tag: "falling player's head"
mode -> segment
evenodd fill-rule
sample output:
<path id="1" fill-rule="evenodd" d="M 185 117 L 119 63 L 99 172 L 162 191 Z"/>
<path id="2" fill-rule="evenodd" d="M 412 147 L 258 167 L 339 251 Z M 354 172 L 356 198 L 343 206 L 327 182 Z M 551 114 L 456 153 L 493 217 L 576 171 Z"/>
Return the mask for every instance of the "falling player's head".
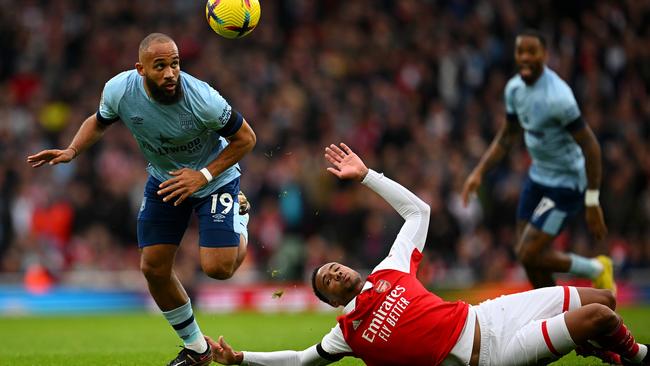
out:
<path id="1" fill-rule="evenodd" d="M 178 49 L 174 41 L 167 35 L 160 33 L 152 33 L 142 40 L 139 47 L 139 60 L 135 65 L 138 73 L 144 77 L 145 86 L 149 94 L 153 99 L 162 104 L 172 104 L 178 101 L 182 95 L 182 91 L 180 87 L 180 61 Z"/>
<path id="2" fill-rule="evenodd" d="M 539 78 L 543 71 L 546 58 L 546 41 L 543 35 L 538 31 L 530 29 L 520 32 L 517 36 L 515 42 L 515 60 L 519 70 L 519 74 L 526 84 L 533 84 Z"/>
<path id="3" fill-rule="evenodd" d="M 361 292 L 363 286 L 363 282 L 359 273 L 348 267 L 336 262 L 330 262 L 315 269 L 312 274 L 312 285 L 314 292 L 319 299 L 335 307 L 345 305 Z"/>

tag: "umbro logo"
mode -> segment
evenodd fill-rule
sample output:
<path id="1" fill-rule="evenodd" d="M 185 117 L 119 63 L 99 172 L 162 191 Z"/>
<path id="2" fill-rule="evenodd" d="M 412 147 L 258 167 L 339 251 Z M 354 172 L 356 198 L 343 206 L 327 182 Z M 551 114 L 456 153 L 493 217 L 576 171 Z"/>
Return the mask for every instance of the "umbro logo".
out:
<path id="1" fill-rule="evenodd" d="M 130 120 L 135 124 L 143 124 L 143 118 L 138 116 L 133 116 L 135 117 L 130 117 Z"/>

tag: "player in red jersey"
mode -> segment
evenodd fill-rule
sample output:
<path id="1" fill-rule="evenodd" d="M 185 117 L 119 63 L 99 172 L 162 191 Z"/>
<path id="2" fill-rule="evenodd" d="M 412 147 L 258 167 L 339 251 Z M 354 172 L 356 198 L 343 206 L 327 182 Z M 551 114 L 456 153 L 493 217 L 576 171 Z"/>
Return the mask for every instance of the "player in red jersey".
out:
<path id="1" fill-rule="evenodd" d="M 647 346 L 636 342 L 615 311 L 615 298 L 609 290 L 555 286 L 501 297 L 472 306 L 461 301 L 447 302 L 425 289 L 415 276 L 425 242 L 429 221 L 429 206 L 401 185 L 368 168 L 350 148 L 342 143 L 340 148 L 332 144 L 326 148 L 325 157 L 333 166 L 327 170 L 341 179 L 358 180 L 384 198 L 406 220 L 388 255 L 364 281 L 358 272 L 339 263 L 328 263 L 316 269 L 312 277 L 313 290 L 320 299 L 333 306 L 344 306 L 343 314 L 338 317 L 338 323 L 318 344 L 301 351 L 253 352 L 235 352 L 221 336 L 217 342 L 207 338 L 213 350 L 213 360 L 223 364 L 268 365 L 326 365 L 349 355 L 360 358 L 368 365 L 521 365 L 542 363 L 558 358 L 580 346 L 583 354 L 592 354 L 616 363 L 650 364 Z M 589 341 L 596 342 L 600 348 L 595 348 Z"/>

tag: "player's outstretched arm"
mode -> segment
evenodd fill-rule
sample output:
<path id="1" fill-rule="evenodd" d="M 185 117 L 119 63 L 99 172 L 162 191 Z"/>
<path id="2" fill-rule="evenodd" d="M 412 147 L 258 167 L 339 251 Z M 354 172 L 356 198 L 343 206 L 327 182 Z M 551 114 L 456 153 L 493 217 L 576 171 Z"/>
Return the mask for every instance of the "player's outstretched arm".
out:
<path id="1" fill-rule="evenodd" d="M 482 157 L 477 165 L 466 179 L 464 183 L 461 195 L 464 205 L 467 206 L 470 194 L 475 193 L 481 184 L 483 175 L 499 162 L 505 156 L 521 133 L 521 128 L 517 121 L 506 121 L 501 128 Z"/>
<path id="2" fill-rule="evenodd" d="M 107 127 L 107 126 L 100 123 L 97 118 L 95 113 L 85 120 L 76 134 L 68 148 L 64 149 L 55 149 L 45 150 L 27 157 L 27 162 L 34 168 L 39 167 L 47 163 L 54 165 L 60 163 L 65 163 L 69 162 L 101 138 Z"/>
<path id="3" fill-rule="evenodd" d="M 260 366 L 264 365 L 269 366 L 316 366 L 329 364 L 332 362 L 319 357 L 315 345 L 303 351 L 291 351 L 261 352 L 235 351 L 225 340 L 222 335 L 219 337 L 218 342 L 206 336 L 206 340 L 211 346 L 213 353 L 213 361 L 226 365 L 242 365 Z"/>
<path id="4" fill-rule="evenodd" d="M 410 257 L 412 249 L 416 248 L 421 251 L 424 247 L 429 223 L 430 209 L 428 205 L 418 197 L 403 186 L 381 174 L 367 168 L 360 158 L 345 144 L 341 143 L 340 148 L 332 144 L 325 149 L 325 157 L 333 166 L 326 169 L 341 179 L 353 179 L 358 180 L 381 196 L 387 202 L 406 220 L 392 247 L 393 249 L 400 248 L 393 256 L 397 256 L 397 252 L 404 253 L 406 257 Z M 405 259 L 404 264 L 408 267 L 409 260 Z"/>
<path id="5" fill-rule="evenodd" d="M 405 219 L 414 214 L 426 214 L 428 217 L 429 209 L 427 204 L 414 194 L 404 187 L 388 178 L 367 168 L 361 159 L 344 143 L 340 143 L 340 148 L 333 144 L 325 148 L 325 157 L 333 166 L 326 169 L 341 179 L 351 179 L 360 181 L 377 193 L 383 198 Z"/>
<path id="6" fill-rule="evenodd" d="M 607 232 L 607 227 L 605 223 L 603 213 L 598 201 L 598 194 L 601 183 L 602 172 L 601 163 L 601 151 L 600 146 L 595 136 L 589 126 L 585 124 L 583 128 L 571 132 L 573 137 L 581 148 L 585 157 L 587 181 L 587 191 L 585 199 L 586 211 L 585 209 L 586 220 L 589 230 L 595 238 L 600 240 L 606 236 Z"/>

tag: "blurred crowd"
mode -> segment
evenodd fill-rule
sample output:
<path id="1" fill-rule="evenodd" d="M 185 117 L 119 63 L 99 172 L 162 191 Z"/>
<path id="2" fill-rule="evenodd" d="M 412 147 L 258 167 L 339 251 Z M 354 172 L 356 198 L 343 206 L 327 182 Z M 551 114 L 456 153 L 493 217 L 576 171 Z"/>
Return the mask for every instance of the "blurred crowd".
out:
<path id="1" fill-rule="evenodd" d="M 474 0 L 263 0 L 260 25 L 249 37 L 229 41 L 214 34 L 205 21 L 204 2 L 179 0 L 52 0 L 0 1 L 0 273 L 25 273 L 40 268 L 56 280 L 66 272 L 137 270 L 139 265 L 135 227 L 146 175 L 145 162 L 128 130 L 120 122 L 112 126 L 100 142 L 69 164 L 31 169 L 25 157 L 45 148 L 66 147 L 84 119 L 96 111 L 104 83 L 118 72 L 134 67 L 139 41 L 151 31 L 165 32 L 177 41 L 183 70 L 210 83 L 249 121 L 258 136 L 256 149 L 242 161 L 242 188 L 252 203 L 249 254 L 240 275 L 256 280 L 304 280 L 315 264 L 337 259 L 353 267 L 372 268 L 386 253 L 402 223 L 398 215 L 377 196 L 357 183 L 340 182 L 324 170 L 323 146 L 345 140 L 370 166 L 411 189 L 431 205 L 431 221 L 420 278 L 429 285 L 450 286 L 524 278 L 513 253 L 515 211 L 521 184 L 530 161 L 522 143 L 486 179 L 478 197 L 463 208 L 459 195 L 461 185 L 504 121 L 503 88 L 514 72 L 513 45 L 517 31 L 533 26 L 548 36 L 549 64 L 572 86 L 584 117 L 601 142 L 604 167 L 601 200 L 609 230 L 607 239 L 599 243 L 590 238 L 580 215 L 554 245 L 586 255 L 611 253 L 620 269 L 619 277 L 650 264 L 650 1 Z M 176 264 L 185 279 L 198 272 L 196 222 L 191 223 Z"/>

